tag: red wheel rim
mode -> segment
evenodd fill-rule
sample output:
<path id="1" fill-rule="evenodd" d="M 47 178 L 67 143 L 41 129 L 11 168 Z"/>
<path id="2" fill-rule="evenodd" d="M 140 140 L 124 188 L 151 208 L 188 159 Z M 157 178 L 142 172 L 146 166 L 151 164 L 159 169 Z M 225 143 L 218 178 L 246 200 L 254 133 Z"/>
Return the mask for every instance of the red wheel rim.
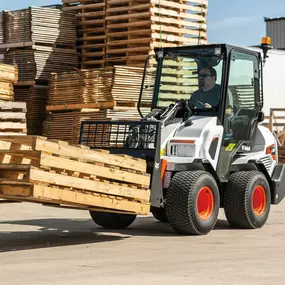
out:
<path id="1" fill-rule="evenodd" d="M 212 191 L 209 187 L 204 187 L 199 191 L 197 201 L 197 206 L 199 217 L 203 220 L 208 220 L 211 215 L 212 215 L 214 207 L 214 197 Z"/>
<path id="2" fill-rule="evenodd" d="M 260 186 L 255 187 L 254 191 L 253 192 L 252 201 L 252 205 L 254 213 L 259 216 L 263 214 L 265 210 L 266 206 L 266 195 L 264 187 L 259 185 Z"/>

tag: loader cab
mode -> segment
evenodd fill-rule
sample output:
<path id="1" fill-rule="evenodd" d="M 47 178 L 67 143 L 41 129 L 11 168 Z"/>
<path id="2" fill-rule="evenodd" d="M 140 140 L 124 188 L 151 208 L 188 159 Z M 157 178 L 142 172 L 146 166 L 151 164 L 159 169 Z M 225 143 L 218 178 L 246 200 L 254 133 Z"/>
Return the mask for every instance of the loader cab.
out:
<path id="1" fill-rule="evenodd" d="M 258 123 L 262 118 L 261 112 L 263 103 L 261 77 L 262 77 L 261 54 L 255 51 L 229 45 L 200 45 L 195 46 L 155 49 L 155 56 L 150 56 L 146 62 L 145 71 L 138 108 L 140 112 L 141 103 L 151 99 L 153 109 L 165 109 L 177 100 L 183 99 L 187 101 L 192 111 L 192 116 L 208 116 L 217 117 L 217 125 L 224 125 L 224 134 L 221 153 L 225 153 L 227 159 L 221 158 L 220 168 L 221 176 L 229 169 L 229 162 L 242 144 L 249 148 L 256 132 Z"/>
<path id="2" fill-rule="evenodd" d="M 261 118 L 260 112 L 262 108 L 262 96 L 260 80 L 261 74 L 261 55 L 257 52 L 242 48 L 228 45 L 201 45 L 197 46 L 156 49 L 154 56 L 150 56 L 147 61 L 145 71 L 138 108 L 141 114 L 141 104 L 150 100 L 152 109 L 166 109 L 170 104 L 175 104 L 176 100 L 184 99 L 188 102 L 194 116 L 215 116 L 218 120 L 218 124 L 224 125 L 225 129 L 225 136 L 224 143 L 228 145 L 232 141 L 250 141 L 254 135 L 259 118 Z M 204 86 L 206 81 L 210 86 Z"/>

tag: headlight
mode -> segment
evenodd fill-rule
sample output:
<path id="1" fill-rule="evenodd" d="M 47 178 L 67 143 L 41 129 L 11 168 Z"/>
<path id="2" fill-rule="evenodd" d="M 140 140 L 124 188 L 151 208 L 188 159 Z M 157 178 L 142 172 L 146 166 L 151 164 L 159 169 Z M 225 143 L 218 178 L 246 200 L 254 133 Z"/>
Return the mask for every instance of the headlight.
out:
<path id="1" fill-rule="evenodd" d="M 170 152 L 172 156 L 185 157 L 191 157 L 195 156 L 196 146 L 194 143 L 194 141 L 187 141 L 171 140 L 170 143 Z"/>

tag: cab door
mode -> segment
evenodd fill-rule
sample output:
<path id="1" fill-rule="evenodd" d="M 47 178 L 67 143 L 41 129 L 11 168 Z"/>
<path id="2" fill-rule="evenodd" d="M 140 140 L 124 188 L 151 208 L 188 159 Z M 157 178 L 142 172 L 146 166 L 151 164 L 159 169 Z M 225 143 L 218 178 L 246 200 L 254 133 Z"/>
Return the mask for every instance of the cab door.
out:
<path id="1" fill-rule="evenodd" d="M 260 98 L 259 58 L 257 54 L 244 53 L 238 50 L 232 50 L 230 54 L 228 80 L 228 92 L 226 102 L 224 105 L 225 113 L 223 125 L 224 125 L 224 135 L 217 170 L 218 174 L 222 181 L 228 179 L 230 166 L 234 156 L 243 144 L 250 150 L 250 143 L 253 139 L 256 133 L 258 121 L 258 114 L 261 109 Z"/>

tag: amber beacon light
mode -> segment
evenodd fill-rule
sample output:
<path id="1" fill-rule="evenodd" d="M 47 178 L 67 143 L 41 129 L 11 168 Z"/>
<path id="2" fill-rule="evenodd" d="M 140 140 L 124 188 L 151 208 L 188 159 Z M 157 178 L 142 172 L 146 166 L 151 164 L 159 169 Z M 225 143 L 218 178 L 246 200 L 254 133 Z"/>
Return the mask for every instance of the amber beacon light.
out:
<path id="1" fill-rule="evenodd" d="M 270 47 L 271 43 L 271 38 L 269 37 L 263 37 L 262 40 L 262 45 L 269 45 Z"/>

